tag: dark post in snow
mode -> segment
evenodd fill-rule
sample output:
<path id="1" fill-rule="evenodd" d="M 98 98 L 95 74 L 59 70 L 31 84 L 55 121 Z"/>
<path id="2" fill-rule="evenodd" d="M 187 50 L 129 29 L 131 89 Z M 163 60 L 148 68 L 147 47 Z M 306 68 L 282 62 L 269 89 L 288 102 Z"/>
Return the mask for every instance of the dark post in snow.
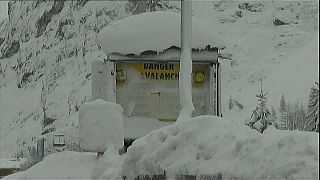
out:
<path id="1" fill-rule="evenodd" d="M 191 118 L 192 112 L 194 108 L 192 101 L 192 81 L 191 83 L 192 65 L 191 53 L 192 47 L 192 0 L 182 0 L 181 3 L 181 50 L 180 69 L 179 82 L 180 104 L 181 108 L 178 120 Z"/>

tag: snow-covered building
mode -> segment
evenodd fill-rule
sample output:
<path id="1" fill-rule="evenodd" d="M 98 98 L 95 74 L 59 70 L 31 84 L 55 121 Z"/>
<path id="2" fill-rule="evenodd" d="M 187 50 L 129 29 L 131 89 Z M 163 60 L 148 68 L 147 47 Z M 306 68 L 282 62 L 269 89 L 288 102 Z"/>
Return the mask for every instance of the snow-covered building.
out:
<path id="1" fill-rule="evenodd" d="M 125 115 L 129 117 L 134 116 L 153 118 L 165 121 L 177 120 L 180 108 L 179 99 L 179 80 L 180 44 L 180 14 L 173 12 L 156 11 L 131 16 L 112 23 L 100 31 L 96 38 L 96 42 L 101 49 L 105 52 L 106 56 L 103 61 L 95 61 L 92 65 L 92 95 L 93 99 L 102 99 L 108 101 L 115 102 L 123 106 Z M 207 114 L 221 116 L 220 87 L 220 67 L 218 59 L 218 54 L 219 50 L 225 48 L 223 41 L 219 39 L 219 35 L 212 26 L 203 21 L 193 17 L 192 22 L 192 59 L 193 63 L 192 76 L 192 93 L 195 110 L 192 115 L 194 116 Z"/>

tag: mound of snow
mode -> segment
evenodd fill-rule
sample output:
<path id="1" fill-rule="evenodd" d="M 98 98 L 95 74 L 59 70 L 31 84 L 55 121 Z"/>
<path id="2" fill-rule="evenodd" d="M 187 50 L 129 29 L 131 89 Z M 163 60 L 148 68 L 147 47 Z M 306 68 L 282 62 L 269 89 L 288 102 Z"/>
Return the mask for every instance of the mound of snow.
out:
<path id="1" fill-rule="evenodd" d="M 164 170 L 169 177 L 175 177 L 175 174 L 184 174 L 213 175 L 221 172 L 223 178 L 242 178 L 246 179 L 263 178 L 319 178 L 318 165 L 319 161 L 318 150 L 318 133 L 291 131 L 281 131 L 270 128 L 263 135 L 245 126 L 236 124 L 226 119 L 210 116 L 200 116 L 184 122 L 175 124 L 156 130 L 137 140 L 128 148 L 128 152 L 124 155 L 122 160 L 115 161 L 111 164 L 106 163 L 111 167 L 96 167 L 106 169 L 118 167 L 115 171 L 130 178 L 140 175 L 147 174 L 151 175 L 158 174 L 162 174 Z M 106 170 L 105 173 L 97 174 L 93 177 L 108 178 L 120 178 L 115 176 Z"/>
<path id="2" fill-rule="evenodd" d="M 27 158 L 2 158 L 4 159 L 0 159 L 0 169 L 5 168 L 3 169 L 8 168 L 14 168 L 18 169 L 21 168 L 21 165 L 26 162 Z"/>
<path id="3" fill-rule="evenodd" d="M 86 104 L 81 105 L 79 113 L 79 121 L 80 141 L 80 145 L 82 150 L 93 152 L 104 152 L 110 145 L 120 150 L 123 146 L 124 139 L 123 126 L 123 110 L 121 106 L 117 104 L 98 99 L 92 102 L 84 103 Z"/>
<path id="4" fill-rule="evenodd" d="M 23 172 L 13 174 L 2 179 L 89 179 L 91 172 L 94 167 L 96 163 L 96 154 L 94 153 L 67 152 L 61 152 L 59 153 L 51 154 L 47 156 L 44 160 L 33 166 L 29 169 Z"/>
<path id="5" fill-rule="evenodd" d="M 180 14 L 173 12 L 158 11 L 156 12 L 149 12 L 131 16 L 112 23 L 103 29 L 97 36 L 96 42 L 106 54 L 119 53 L 124 55 L 129 54 L 134 54 L 138 55 L 143 52 L 149 50 L 153 50 L 158 52 L 162 52 L 172 46 L 180 47 Z M 212 47 L 216 47 L 220 49 L 225 47 L 224 42 L 219 37 L 221 36 L 209 24 L 202 20 L 193 17 L 192 22 L 192 47 L 196 49 L 204 49 L 208 44 Z"/>

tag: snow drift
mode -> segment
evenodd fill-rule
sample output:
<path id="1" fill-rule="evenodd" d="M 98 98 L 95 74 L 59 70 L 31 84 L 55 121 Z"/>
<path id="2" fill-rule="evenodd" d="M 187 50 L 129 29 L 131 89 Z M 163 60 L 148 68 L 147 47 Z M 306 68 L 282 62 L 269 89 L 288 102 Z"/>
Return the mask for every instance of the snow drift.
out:
<path id="1" fill-rule="evenodd" d="M 23 172 L 16 173 L 9 176 L 2 178 L 5 179 L 90 179 L 90 174 L 96 163 L 96 154 L 92 153 L 68 152 L 59 152 L 61 153 L 56 153 L 48 155 L 44 160 L 33 166 L 29 169 Z"/>
<path id="2" fill-rule="evenodd" d="M 135 141 L 128 151 L 122 158 L 117 161 L 113 160 L 111 164 L 107 162 L 99 164 L 108 164 L 108 166 L 102 167 L 95 167 L 100 169 L 104 168 L 106 171 L 100 174 L 96 173 L 91 177 L 100 178 L 119 178 L 112 175 L 108 169 L 112 167 L 117 175 L 121 174 L 130 178 L 135 176 L 149 174 L 149 175 L 162 174 L 165 170 L 168 176 L 173 176 L 177 174 L 213 175 L 221 172 L 223 178 L 287 178 L 319 178 L 318 166 L 319 160 L 318 151 L 318 134 L 295 131 L 280 131 L 269 127 L 263 135 L 242 125 L 238 125 L 226 119 L 210 116 L 200 116 L 184 122 L 175 124 L 156 130 L 141 138 Z"/>

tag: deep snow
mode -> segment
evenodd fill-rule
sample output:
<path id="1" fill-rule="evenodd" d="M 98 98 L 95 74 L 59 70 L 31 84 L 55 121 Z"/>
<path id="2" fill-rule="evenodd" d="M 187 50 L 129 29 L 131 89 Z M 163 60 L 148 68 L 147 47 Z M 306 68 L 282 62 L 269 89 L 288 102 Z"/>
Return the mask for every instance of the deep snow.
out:
<path id="1" fill-rule="evenodd" d="M 94 167 L 96 163 L 96 153 L 73 152 L 69 152 L 65 151 L 65 152 L 56 153 L 46 156 L 44 160 L 33 166 L 29 169 L 23 172 L 15 173 L 2 179 L 89 179 L 91 172 Z"/>
<path id="2" fill-rule="evenodd" d="M 260 178 L 275 179 L 281 178 L 298 179 L 317 179 L 319 176 L 319 161 L 318 134 L 311 132 L 287 131 L 282 131 L 269 127 L 264 134 L 262 134 L 243 125 L 239 125 L 226 119 L 212 116 L 200 116 L 187 121 L 180 122 L 154 131 L 135 141 L 128 149 L 127 153 L 120 157 L 104 157 L 95 168 L 92 178 L 102 178 L 106 179 L 123 177 L 122 175 L 132 178 L 138 175 L 153 174 L 162 174 L 164 170 L 169 177 L 173 177 L 177 174 L 212 175 L 221 173 L 223 178 L 231 178 L 254 179 Z"/>
<path id="3" fill-rule="evenodd" d="M 3 168 L 15 168 L 19 169 L 20 168 L 22 164 L 26 162 L 27 158 L 7 158 L 3 159 L 0 159 L 0 169 Z"/>
<path id="4" fill-rule="evenodd" d="M 318 179 L 319 175 L 319 159 L 318 134 L 313 132 L 287 131 L 281 131 L 273 128 L 269 128 L 262 134 L 243 125 L 239 125 L 224 118 L 209 116 L 200 116 L 187 121 L 176 123 L 169 126 L 158 129 L 137 140 L 128 148 L 128 152 L 120 156 L 114 151 L 106 151 L 103 157 L 97 160 L 95 153 L 63 152 L 48 155 L 44 160 L 24 172 L 11 175 L 4 179 L 63 179 L 67 178 L 74 179 L 87 179 L 91 178 L 114 179 L 118 179 L 125 175 L 128 179 L 140 174 L 143 175 L 147 174 L 151 175 L 161 173 L 165 170 L 168 178 L 175 177 L 175 174 L 211 175 L 221 173 L 223 179 L 237 178 L 248 179 Z"/>
<path id="5" fill-rule="evenodd" d="M 102 48 L 106 55 L 113 53 L 119 53 L 124 55 L 131 54 L 139 55 L 145 51 L 152 50 L 160 53 L 172 46 L 180 47 L 180 13 L 164 11 L 158 11 L 156 12 L 149 12 L 127 17 L 112 23 L 101 30 L 96 39 L 97 44 Z M 214 28 L 203 20 L 193 17 L 192 22 L 193 22 L 192 31 L 192 48 L 201 50 L 206 48 L 207 44 L 211 47 L 216 47 L 220 49 L 225 47 L 224 41 L 220 39 L 220 36 Z"/>
<path id="6" fill-rule="evenodd" d="M 119 104 L 117 104 L 99 99 L 91 102 L 85 103 L 81 105 L 79 112 L 79 122 L 80 142 L 80 146 L 82 150 L 92 152 L 103 152 L 111 147 L 119 150 L 122 149 L 124 141 L 123 109 Z"/>

